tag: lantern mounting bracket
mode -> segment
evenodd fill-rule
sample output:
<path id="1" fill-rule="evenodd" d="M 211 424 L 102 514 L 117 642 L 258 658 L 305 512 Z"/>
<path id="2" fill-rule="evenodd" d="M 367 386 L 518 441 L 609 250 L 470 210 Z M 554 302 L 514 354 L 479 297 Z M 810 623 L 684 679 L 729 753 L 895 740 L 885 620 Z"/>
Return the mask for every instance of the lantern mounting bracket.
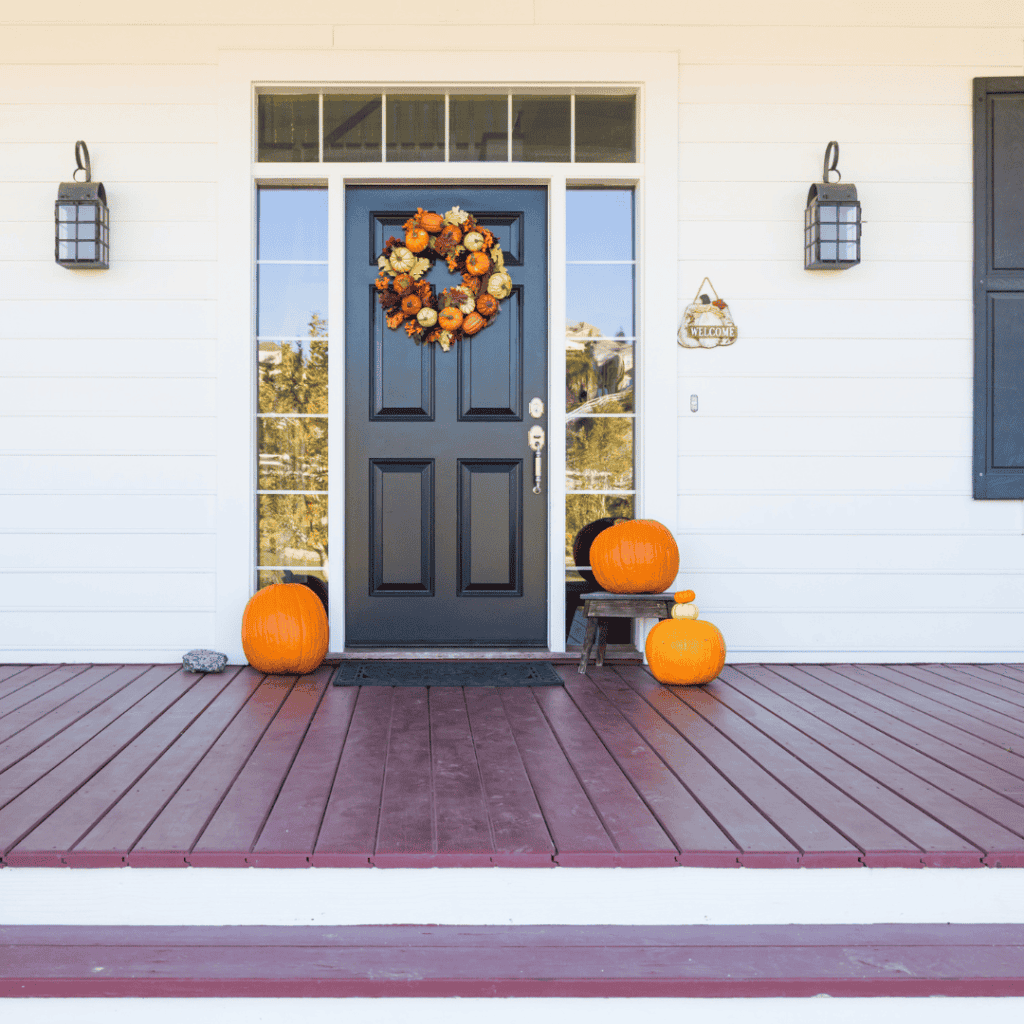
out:
<path id="1" fill-rule="evenodd" d="M 830 184 L 829 173 L 834 172 L 837 176 L 836 182 L 842 181 L 842 176 L 837 166 L 839 157 L 839 146 L 837 141 L 830 141 L 827 145 L 824 158 L 822 178 L 823 183 Z"/>

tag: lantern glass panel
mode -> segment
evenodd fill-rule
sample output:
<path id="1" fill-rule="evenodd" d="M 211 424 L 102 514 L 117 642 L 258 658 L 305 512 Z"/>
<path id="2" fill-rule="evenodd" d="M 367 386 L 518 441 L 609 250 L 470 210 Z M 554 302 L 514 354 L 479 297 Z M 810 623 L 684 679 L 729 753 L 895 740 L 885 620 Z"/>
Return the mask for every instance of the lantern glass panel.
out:
<path id="1" fill-rule="evenodd" d="M 853 205 L 847 205 L 840 207 L 840 220 L 846 222 L 856 222 L 858 219 L 858 208 Z"/>
<path id="2" fill-rule="evenodd" d="M 822 222 L 833 222 L 837 220 L 837 207 L 829 204 L 818 205 L 818 220 Z"/>
<path id="3" fill-rule="evenodd" d="M 822 242 L 820 249 L 820 259 L 823 261 L 835 261 L 837 258 L 837 246 L 835 242 Z"/>

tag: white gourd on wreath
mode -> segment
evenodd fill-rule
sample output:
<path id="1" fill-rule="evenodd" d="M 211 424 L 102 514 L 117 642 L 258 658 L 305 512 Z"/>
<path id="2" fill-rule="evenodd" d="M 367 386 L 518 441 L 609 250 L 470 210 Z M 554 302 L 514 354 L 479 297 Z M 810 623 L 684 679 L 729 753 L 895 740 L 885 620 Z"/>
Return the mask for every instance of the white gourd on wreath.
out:
<path id="1" fill-rule="evenodd" d="M 487 288 L 488 293 L 496 298 L 501 299 L 507 298 L 511 293 L 512 287 L 512 283 L 511 279 L 507 273 L 502 271 L 491 275 L 488 281 Z"/>
<path id="2" fill-rule="evenodd" d="M 422 307 L 417 314 L 417 322 L 424 327 L 431 327 L 437 323 L 437 311 L 430 307 Z"/>
<path id="3" fill-rule="evenodd" d="M 416 256 L 408 249 L 404 247 L 399 247 L 393 250 L 389 261 L 392 268 L 397 273 L 409 273 L 415 268 L 416 262 Z"/>
<path id="4" fill-rule="evenodd" d="M 483 249 L 485 244 L 484 236 L 480 232 L 471 231 L 466 234 L 463 239 L 463 244 L 468 251 L 479 251 Z"/>

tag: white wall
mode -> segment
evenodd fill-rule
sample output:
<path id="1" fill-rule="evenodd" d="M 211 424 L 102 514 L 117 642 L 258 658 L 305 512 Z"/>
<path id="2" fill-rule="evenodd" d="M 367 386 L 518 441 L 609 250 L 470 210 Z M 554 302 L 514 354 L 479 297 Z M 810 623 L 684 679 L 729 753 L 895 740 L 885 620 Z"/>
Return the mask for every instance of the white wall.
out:
<path id="1" fill-rule="evenodd" d="M 615 76 L 601 52 L 677 52 L 679 61 L 680 185 L 678 286 L 681 310 L 706 274 L 730 305 L 740 333 L 731 349 L 675 351 L 681 411 L 699 394 L 700 412 L 679 414 L 679 524 L 683 585 L 694 586 L 703 615 L 723 628 L 732 660 L 1024 659 L 1024 513 L 1019 502 L 974 502 L 971 497 L 971 78 L 1024 73 L 1024 29 L 1019 2 L 868 2 L 831 8 L 802 0 L 767 5 L 747 0 L 712 5 L 656 0 L 637 5 L 518 0 L 492 8 L 446 0 L 425 5 L 395 0 L 385 26 L 372 6 L 306 0 L 278 3 L 142 5 L 124 0 L 96 9 L 50 0 L 0 16 L 0 539 L 0 661 L 175 660 L 189 647 L 226 645 L 217 623 L 217 458 L 217 63 L 221 49 L 397 49 L 418 38 L 470 62 L 477 50 L 592 50 L 595 80 Z M 802 271 L 802 209 L 830 138 L 840 141 L 843 179 L 857 184 L 864 207 L 864 264 L 843 273 Z M 112 208 L 112 267 L 106 272 L 69 272 L 52 261 L 52 210 L 58 182 L 70 179 L 78 138 L 86 139 Z"/>

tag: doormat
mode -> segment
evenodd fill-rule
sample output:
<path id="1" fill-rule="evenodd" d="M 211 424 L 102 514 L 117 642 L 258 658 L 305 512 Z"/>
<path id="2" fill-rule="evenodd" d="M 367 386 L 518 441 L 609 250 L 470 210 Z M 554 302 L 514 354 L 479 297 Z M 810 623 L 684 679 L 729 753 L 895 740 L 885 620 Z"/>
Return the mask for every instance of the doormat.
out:
<path id="1" fill-rule="evenodd" d="M 335 672 L 332 682 L 334 686 L 473 686 L 511 687 L 516 686 L 554 686 L 563 685 L 551 662 L 517 662 L 503 661 L 481 662 L 433 662 L 377 661 L 344 661 Z"/>

